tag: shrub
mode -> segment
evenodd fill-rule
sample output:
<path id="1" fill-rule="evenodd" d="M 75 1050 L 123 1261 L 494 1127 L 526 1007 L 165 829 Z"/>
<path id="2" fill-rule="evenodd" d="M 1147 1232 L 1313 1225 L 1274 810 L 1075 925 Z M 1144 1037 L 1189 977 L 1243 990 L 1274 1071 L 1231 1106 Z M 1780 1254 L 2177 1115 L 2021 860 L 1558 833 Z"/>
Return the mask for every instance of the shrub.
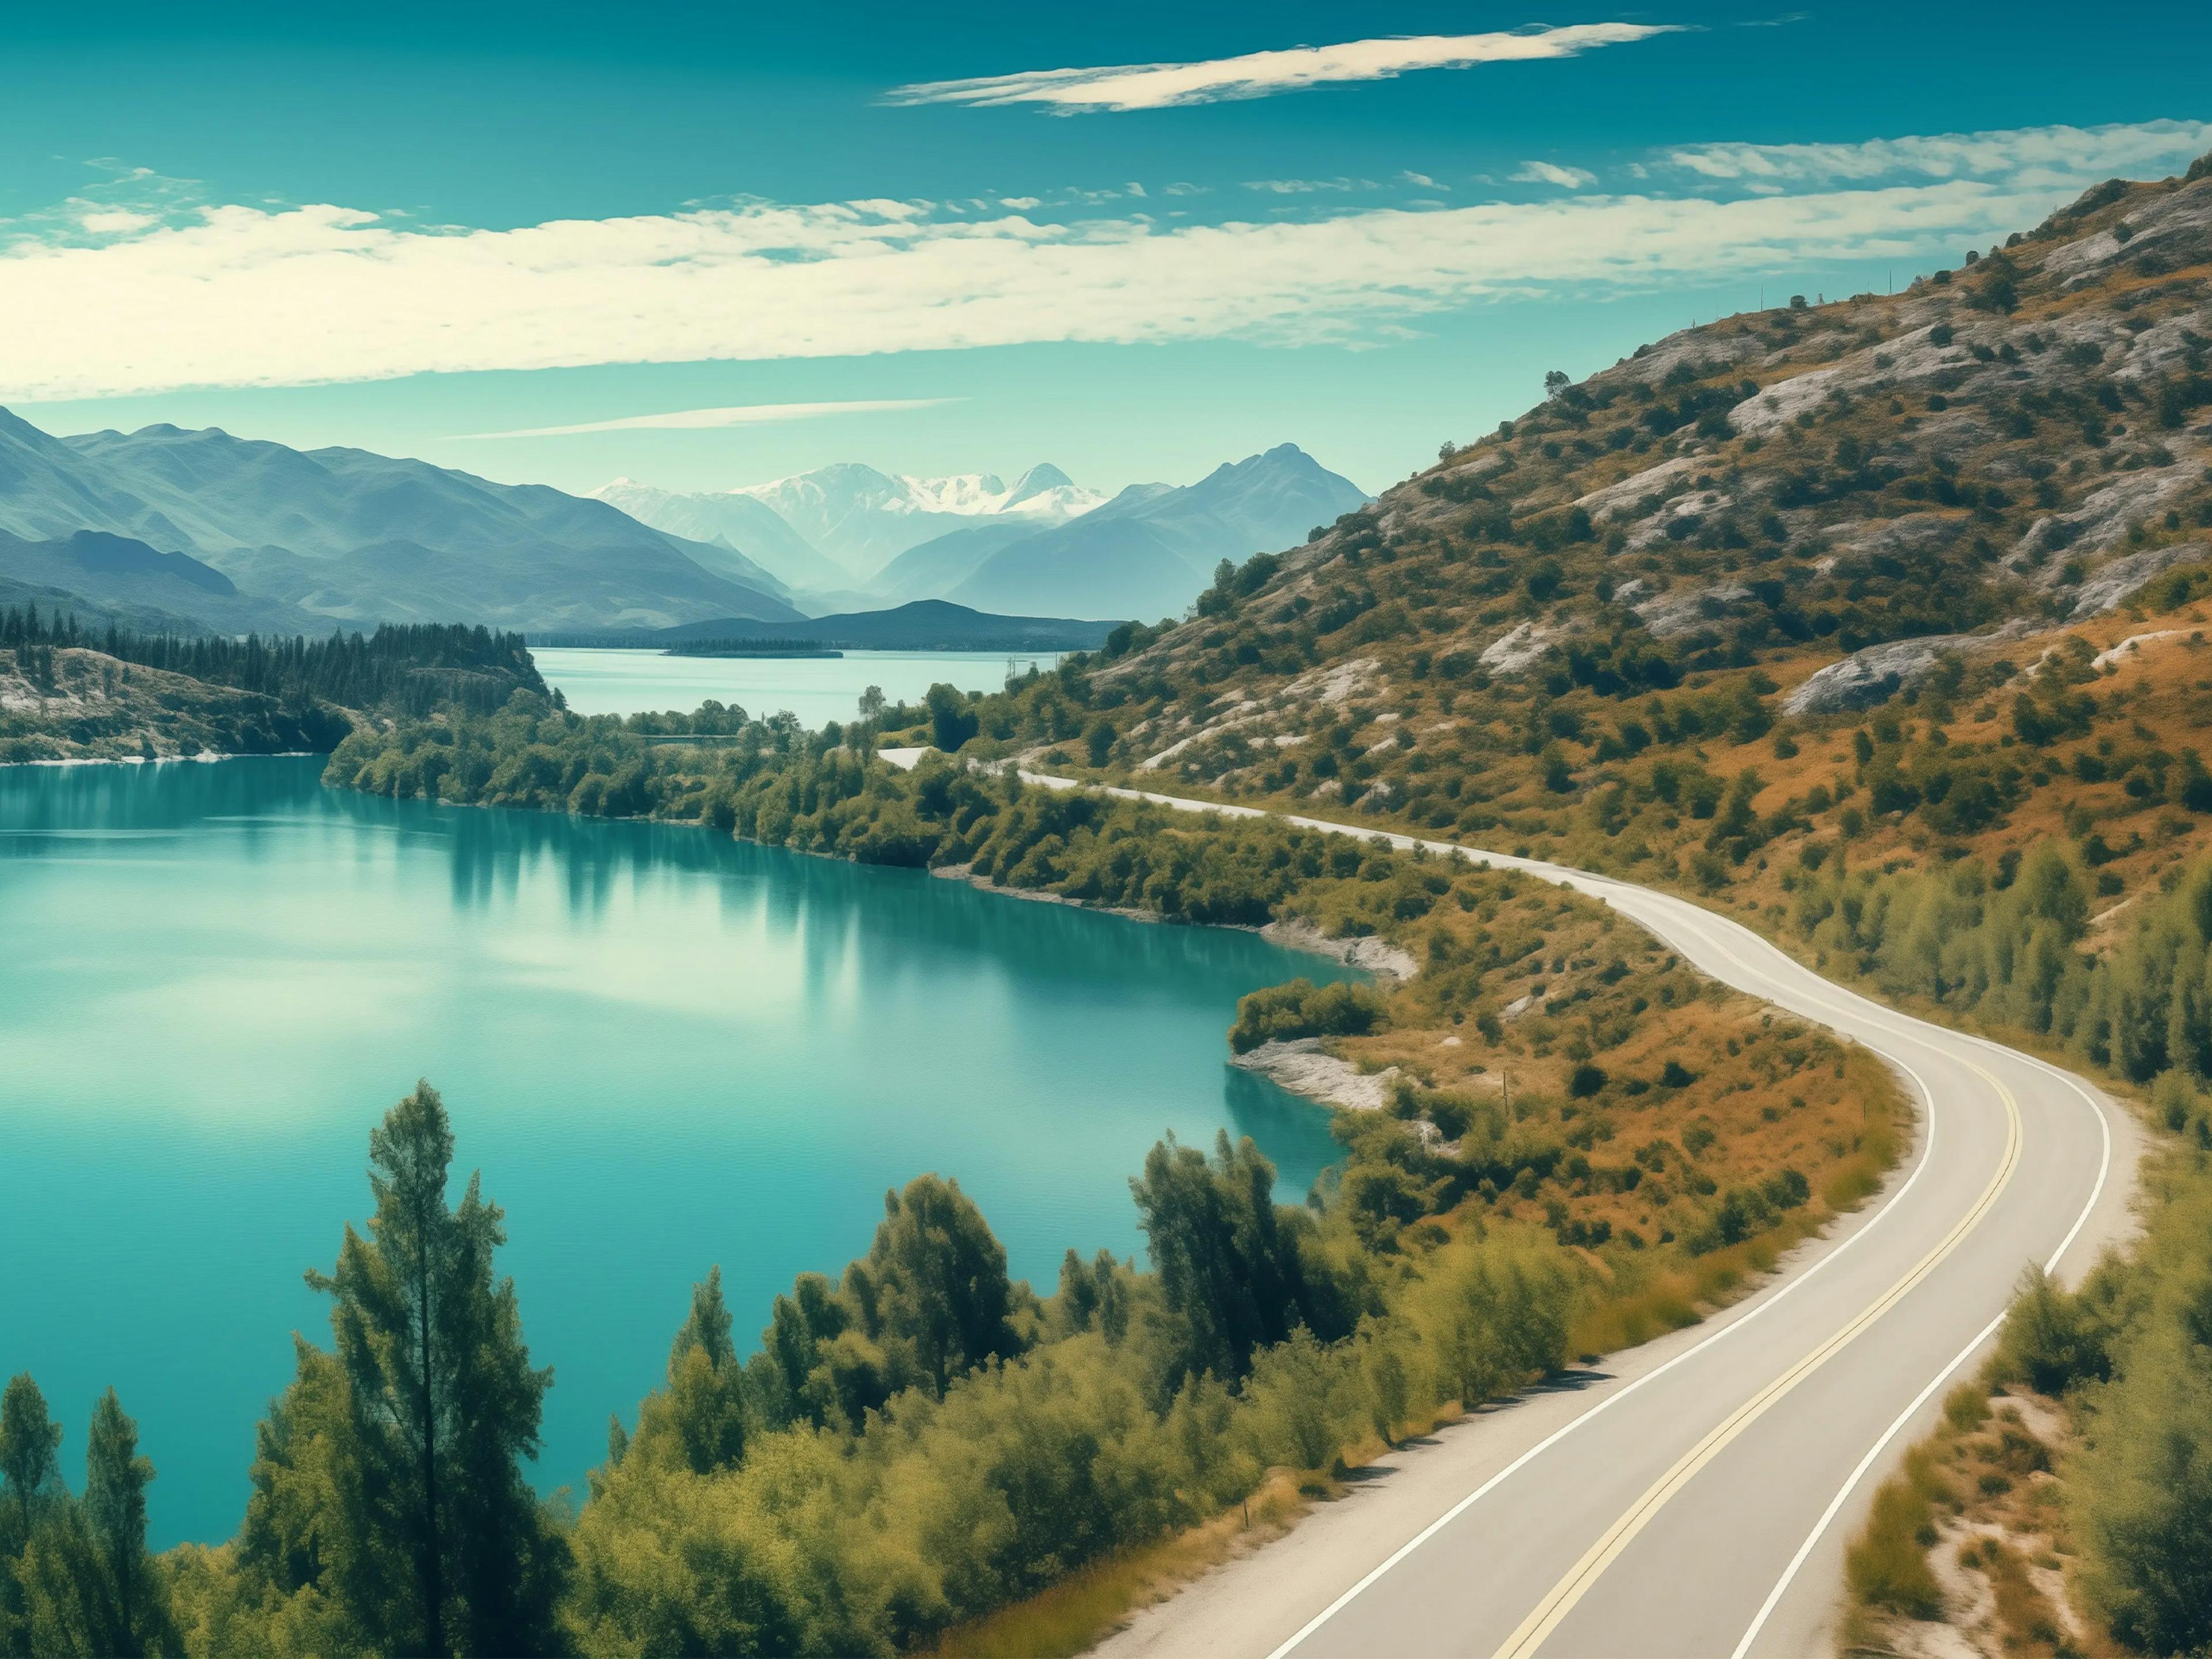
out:
<path id="1" fill-rule="evenodd" d="M 1317 988 L 1311 981 L 1302 978 L 1248 994 L 1239 1000 L 1238 1017 L 1229 1036 L 1234 1052 L 1243 1054 L 1267 1041 L 1321 1036 L 1368 1035 L 1388 1023 L 1383 997 L 1370 987 L 1343 981 Z"/>
<path id="2" fill-rule="evenodd" d="M 1905 1470 L 1877 1490 L 1868 1523 L 1846 1547 L 1846 1581 L 1857 1600 L 1929 1621 L 1942 1616 L 1943 1601 L 1924 1551 L 1936 1541 L 1932 1498 L 1937 1488 L 1929 1449 L 1920 1447 L 1908 1455 Z"/>

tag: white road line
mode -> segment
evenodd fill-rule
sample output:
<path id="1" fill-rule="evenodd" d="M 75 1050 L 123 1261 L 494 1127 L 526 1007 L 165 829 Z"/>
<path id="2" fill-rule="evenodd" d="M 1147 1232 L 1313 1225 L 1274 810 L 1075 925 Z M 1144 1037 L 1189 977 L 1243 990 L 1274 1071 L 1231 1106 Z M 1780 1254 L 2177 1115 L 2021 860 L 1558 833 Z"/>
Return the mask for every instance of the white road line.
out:
<path id="1" fill-rule="evenodd" d="M 1784 1300 L 1868 1236 L 1897 1208 L 1931 1164 L 1938 1134 L 1935 1097 L 1917 1073 L 1899 1061 L 1929 1104 L 1929 1131 L 1920 1158 L 1908 1179 L 1865 1225 L 1800 1275 L 1789 1279 L 1773 1294 L 1726 1326 L 1591 1407 L 1518 1456 L 1389 1556 L 1269 1655 L 1268 1659 L 1282 1659 L 1354 1600 L 1455 1520 L 1531 1461 L 1650 1383 L 1741 1330 Z"/>
<path id="2" fill-rule="evenodd" d="M 1855 1467 L 1791 1559 L 1731 1655 L 1731 1659 L 1747 1659 L 1753 1644 L 1807 1560 L 1865 1476 L 1891 1443 L 1933 1396 L 2001 1328 L 2009 1309 L 1998 1314 L 1920 1391 Z M 2109 1174 L 2112 1153 L 2111 1122 L 2104 1108 L 2075 1079 L 2036 1058 L 2002 1049 L 2064 1082 L 2090 1107 L 2100 1130 L 2101 1152 L 2099 1173 L 2091 1194 L 2070 1229 L 2046 1261 L 2045 1272 L 2053 1272 L 2081 1231 L 2102 1194 Z M 1979 1038 L 1994 1048 L 2002 1047 Z"/>
<path id="3" fill-rule="evenodd" d="M 1791 992 L 1804 1004 L 1838 1018 L 1853 1019 L 1886 1037 L 1942 1051 L 1943 1040 L 1964 1041 L 2026 1064 L 2065 1084 L 2088 1105 L 2099 1125 L 2102 1149 L 2098 1176 L 2087 1200 L 2045 1266 L 2051 1272 L 2078 1237 L 2102 1195 L 2110 1171 L 2112 1135 L 2106 1111 L 2075 1078 L 2039 1059 L 1973 1033 L 1956 1031 L 1897 1011 L 1830 981 L 1735 921 L 1686 901 L 1624 881 L 1554 864 L 1388 832 L 1369 832 L 1324 820 L 1273 814 L 1300 828 L 1384 841 L 1398 848 L 1474 858 L 1599 896 L 1649 932 L 1668 942 L 1662 922 L 1634 914 L 1593 889 L 1657 900 L 1661 915 L 1747 975 Z M 1591 1407 L 1516 1459 L 1399 1549 L 1273 1651 L 1268 1659 L 1282 1659 L 1420 1547 L 1529 1462 L 1642 1387 L 1752 1322 L 1856 1243 L 1898 1207 L 1932 1158 L 1937 1124 L 1934 1096 L 1918 1073 L 1898 1055 L 1883 1056 L 1910 1076 L 1929 1108 L 1928 1139 L 1914 1173 L 1866 1226 L 1767 1300 L 1723 1328 Z M 2002 1327 L 2002 1311 L 1924 1387 L 1863 1457 L 1790 1562 L 1731 1657 L 1744 1659 L 1810 1554 L 1866 1474 L 1928 1401 Z M 1199 801 L 1105 786 L 1103 793 L 1182 810 L 1240 817 L 1271 817 L 1262 809 Z M 1747 959 L 1735 949 L 1734 933 L 1769 949 L 1820 989 L 1784 986 L 1776 974 Z M 1086 787 L 1071 780 L 1022 773 L 1023 780 L 1060 789 Z"/>

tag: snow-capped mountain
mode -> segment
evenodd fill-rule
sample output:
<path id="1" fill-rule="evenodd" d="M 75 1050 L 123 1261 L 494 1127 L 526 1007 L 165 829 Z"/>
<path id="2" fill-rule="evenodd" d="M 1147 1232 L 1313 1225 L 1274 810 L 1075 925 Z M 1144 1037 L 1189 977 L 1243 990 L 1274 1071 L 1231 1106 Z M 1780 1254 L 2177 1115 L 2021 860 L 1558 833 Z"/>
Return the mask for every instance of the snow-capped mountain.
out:
<path id="1" fill-rule="evenodd" d="M 871 577 L 900 553 L 945 532 L 1003 514 L 1015 514 L 1042 526 L 1063 522 L 1101 504 L 1103 495 L 1076 487 L 1056 466 L 1034 466 L 1010 488 L 995 474 L 969 474 L 936 478 L 889 475 L 863 465 L 847 462 L 732 492 L 763 503 L 818 550 L 862 579 Z"/>
<path id="2" fill-rule="evenodd" d="M 1103 503 L 1104 495 L 1079 487 L 1058 467 L 1045 463 L 1030 467 L 1010 487 L 995 474 L 975 473 L 933 477 L 886 474 L 862 464 L 842 463 L 774 481 L 721 492 L 679 493 L 621 478 L 592 493 L 654 528 L 740 550 L 793 586 L 822 592 L 865 582 L 905 550 L 951 532 L 992 521 L 1041 529 L 1065 523 Z"/>
<path id="3" fill-rule="evenodd" d="M 853 578 L 844 568 L 826 557 L 764 502 L 740 492 L 673 492 L 623 477 L 589 493 L 654 530 L 740 552 L 792 589 L 824 593 L 850 586 Z"/>

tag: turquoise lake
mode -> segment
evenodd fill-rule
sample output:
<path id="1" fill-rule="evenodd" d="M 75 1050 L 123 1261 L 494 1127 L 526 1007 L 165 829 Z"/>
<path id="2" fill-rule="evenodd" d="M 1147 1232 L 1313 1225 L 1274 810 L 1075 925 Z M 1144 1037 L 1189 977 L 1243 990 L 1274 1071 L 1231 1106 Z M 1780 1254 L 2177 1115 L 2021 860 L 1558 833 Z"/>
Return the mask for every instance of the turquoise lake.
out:
<path id="1" fill-rule="evenodd" d="M 154 1459 L 153 1541 L 227 1538 L 243 1513 L 254 1421 L 292 1373 L 291 1332 L 326 1341 L 325 1307 L 301 1274 L 334 1261 L 344 1222 L 365 1218 L 368 1130 L 422 1075 L 443 1090 L 456 1125 L 459 1174 L 476 1168 L 508 1219 L 501 1269 L 515 1278 L 533 1359 L 555 1367 L 538 1483 L 576 1487 L 604 1451 L 607 1419 L 656 1385 L 693 1281 L 719 1262 L 742 1340 L 765 1324 L 769 1297 L 804 1269 L 835 1270 L 867 1246 L 884 1189 L 928 1170 L 957 1177 L 1006 1243 L 1014 1272 L 1049 1290 L 1063 1249 L 1138 1245 L 1127 1178 L 1164 1130 L 1207 1145 L 1219 1128 L 1251 1135 L 1279 1163 L 1284 1197 L 1297 1197 L 1334 1154 L 1323 1113 L 1225 1065 L 1224 1030 L 1243 991 L 1336 968 L 1239 933 L 1156 926 L 979 892 L 963 884 L 748 847 L 696 829 L 394 803 L 321 789 L 314 758 L 158 765 L 0 769 L 0 1375 L 31 1370 L 66 1427 L 63 1467 L 77 1485 L 91 1404 L 112 1382 Z"/>
<path id="2" fill-rule="evenodd" d="M 1052 669 L 1059 659 L 1056 653 L 994 653 L 854 651 L 836 658 L 673 658 L 653 650 L 533 648 L 532 653 L 547 683 L 559 689 L 572 709 L 588 714 L 695 709 L 708 698 L 743 708 L 757 717 L 788 709 L 810 728 L 854 720 L 860 694 L 871 684 L 880 688 L 890 702 L 919 702 L 931 684 L 943 681 L 970 692 L 999 690 L 1006 683 L 1008 667 Z"/>

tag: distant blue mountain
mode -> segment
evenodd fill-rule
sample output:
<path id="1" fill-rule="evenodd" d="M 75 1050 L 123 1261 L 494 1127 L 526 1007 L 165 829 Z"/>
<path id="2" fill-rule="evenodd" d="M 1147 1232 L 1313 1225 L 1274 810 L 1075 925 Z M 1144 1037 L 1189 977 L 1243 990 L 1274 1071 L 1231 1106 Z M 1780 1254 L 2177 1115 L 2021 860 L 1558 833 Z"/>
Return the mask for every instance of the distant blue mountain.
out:
<path id="1" fill-rule="evenodd" d="M 42 610 L 76 613 L 88 625 L 113 620 L 134 629 L 222 633 L 322 631 L 328 620 L 279 600 L 243 594 L 224 574 L 185 554 L 161 552 L 142 542 L 104 532 L 78 531 L 65 538 L 34 543 L 0 532 L 0 604 L 38 603 Z"/>
<path id="2" fill-rule="evenodd" d="M 502 627 L 649 628 L 710 617 L 795 618 L 782 583 L 738 553 L 653 530 L 611 506 L 541 486 L 508 486 L 425 463 L 345 448 L 302 452 L 212 429 L 189 431 L 166 425 L 58 439 L 0 410 L 0 530 L 26 542 L 49 542 L 87 529 L 124 538 L 210 566 L 248 597 L 275 600 L 323 619 L 478 622 Z"/>
<path id="3" fill-rule="evenodd" d="M 1328 524 L 1370 499 L 1354 483 L 1324 468 L 1295 445 L 1286 443 L 1237 463 L 1224 465 L 1200 482 L 1184 488 L 1135 486 L 1079 519 L 992 550 L 945 595 L 957 603 L 996 612 L 1141 619 L 1179 616 L 1211 582 L 1216 563 L 1299 544 L 1314 526 Z M 929 553 L 927 544 L 907 556 L 910 559 Z"/>

